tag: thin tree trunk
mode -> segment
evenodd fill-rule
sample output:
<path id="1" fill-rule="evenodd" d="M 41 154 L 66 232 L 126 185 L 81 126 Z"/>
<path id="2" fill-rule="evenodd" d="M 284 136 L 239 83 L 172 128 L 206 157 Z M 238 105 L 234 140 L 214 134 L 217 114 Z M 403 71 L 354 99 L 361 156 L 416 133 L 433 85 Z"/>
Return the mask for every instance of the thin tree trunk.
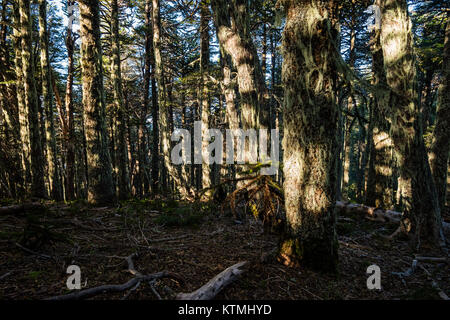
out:
<path id="1" fill-rule="evenodd" d="M 73 92 L 74 70 L 74 51 L 75 41 L 72 30 L 72 25 L 70 22 L 67 29 L 66 44 L 68 60 L 65 99 L 65 107 L 67 130 L 63 130 L 66 150 L 67 154 L 66 159 L 66 200 L 75 200 L 75 138 L 74 115 Z M 68 0 L 68 7 L 73 6 L 75 2 L 72 0 Z"/>
<path id="2" fill-rule="evenodd" d="M 130 183 L 128 167 L 128 151 L 126 141 L 126 124 L 125 119 L 126 111 L 124 107 L 121 68 L 120 43 L 119 32 L 119 9 L 117 0 L 112 0 L 111 7 L 112 29 L 112 79 L 114 87 L 114 101 L 117 114 L 116 123 L 117 132 L 116 133 L 117 138 L 116 155 L 116 165 L 118 169 L 118 190 L 119 200 L 127 200 L 130 196 Z"/>
<path id="3" fill-rule="evenodd" d="M 105 106 L 103 84 L 102 52 L 100 38 L 100 33 L 99 4 L 98 0 L 80 0 L 80 24 L 82 44 L 81 49 L 81 57 L 83 88 L 84 123 L 85 128 L 88 180 L 88 201 L 97 204 L 109 204 L 115 201 L 115 197 L 113 186 L 111 160 L 108 148 L 108 137 L 105 118 Z"/>
<path id="4" fill-rule="evenodd" d="M 59 168 L 57 160 L 56 137 L 54 123 L 54 115 L 53 100 L 51 76 L 51 71 L 49 58 L 48 45 L 47 18 L 47 4 L 46 0 L 40 0 L 39 7 L 39 29 L 41 53 L 42 83 L 42 89 L 44 105 L 46 116 L 45 126 L 46 128 L 47 154 L 47 160 L 49 172 L 51 193 L 54 199 L 58 201 L 63 200 L 62 190 L 60 181 Z"/>
<path id="5" fill-rule="evenodd" d="M 209 61 L 210 57 L 209 46 L 210 37 L 209 32 L 209 25 L 210 15 L 209 4 L 207 0 L 202 0 L 200 4 L 200 11 L 201 15 L 200 22 L 200 63 L 201 85 L 200 95 L 201 105 L 202 137 L 202 157 L 203 161 L 202 166 L 202 188 L 205 189 L 210 188 L 211 184 L 211 168 L 207 161 L 209 155 L 208 152 L 209 138 L 208 133 L 210 113 L 209 107 L 209 94 L 208 85 Z M 210 200 L 213 191 L 209 190 L 203 193 L 203 200 Z"/>
<path id="6" fill-rule="evenodd" d="M 47 195 L 44 179 L 44 168 L 45 160 L 41 140 L 39 121 L 38 100 L 35 79 L 34 77 L 35 73 L 34 58 L 32 48 L 32 26 L 30 4 L 30 0 L 19 0 L 20 24 L 21 24 L 22 64 L 25 104 L 28 114 L 28 122 L 30 133 L 31 157 L 32 187 L 32 195 L 39 198 L 45 198 Z"/>

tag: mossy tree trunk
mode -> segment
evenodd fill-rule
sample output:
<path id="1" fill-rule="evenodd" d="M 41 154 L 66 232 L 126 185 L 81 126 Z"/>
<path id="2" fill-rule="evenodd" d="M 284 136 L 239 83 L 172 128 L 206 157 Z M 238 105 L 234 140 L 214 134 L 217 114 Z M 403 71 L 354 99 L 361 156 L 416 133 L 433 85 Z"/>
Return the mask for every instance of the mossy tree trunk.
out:
<path id="1" fill-rule="evenodd" d="M 446 24 L 442 77 L 442 82 L 439 91 L 439 98 L 437 114 L 437 118 L 432 145 L 431 150 L 431 167 L 437 191 L 440 209 L 443 211 L 445 206 L 447 182 L 447 175 L 449 159 L 450 145 L 450 20 Z"/>
<path id="2" fill-rule="evenodd" d="M 126 142 L 126 121 L 125 117 L 127 113 L 124 104 L 122 83 L 121 66 L 120 41 L 119 28 L 119 9 L 117 0 L 112 0 L 111 7 L 111 22 L 112 42 L 111 46 L 112 50 L 112 79 L 114 87 L 114 100 L 116 115 L 117 138 L 116 153 L 116 162 L 118 178 L 118 195 L 120 200 L 124 200 L 130 198 L 130 181 L 128 167 L 128 150 Z"/>
<path id="3" fill-rule="evenodd" d="M 393 143 L 390 134 L 390 125 L 388 121 L 389 115 L 389 96 L 385 91 L 380 91 L 374 98 L 374 106 L 371 111 L 371 116 L 372 138 L 370 152 L 370 162 L 368 176 L 366 201 L 368 206 L 379 207 L 385 209 L 391 209 L 393 204 L 392 185 L 393 174 L 392 169 L 392 161 Z M 384 65 L 383 54 L 380 43 L 380 28 L 373 29 L 371 40 L 373 83 L 375 86 L 380 85 L 387 86 L 386 74 L 384 70 Z M 375 3 L 379 5 L 380 0 Z"/>
<path id="4" fill-rule="evenodd" d="M 416 246 L 420 246 L 420 240 L 429 239 L 435 244 L 442 243 L 443 238 L 442 231 L 442 225 L 436 189 L 431 173 L 423 137 L 422 121 L 416 100 L 415 84 L 416 74 L 413 49 L 412 25 L 408 12 L 406 0 L 381 0 L 381 11 L 382 15 L 380 40 L 382 49 L 387 81 L 390 91 L 389 101 L 391 118 L 391 132 L 403 182 L 405 211 L 404 227 L 415 235 L 414 240 Z"/>
<path id="5" fill-rule="evenodd" d="M 86 144 L 88 179 L 88 201 L 95 204 L 109 204 L 115 200 L 115 193 L 113 189 L 113 185 L 111 161 L 108 145 L 108 136 L 105 118 L 105 105 L 103 83 L 102 51 L 100 37 L 99 0 L 80 0 L 80 24 L 82 45 L 81 46 L 81 55 L 83 94 L 84 120 Z"/>
<path id="6" fill-rule="evenodd" d="M 47 0 L 40 0 L 39 5 L 39 26 L 40 48 L 40 55 L 42 74 L 42 92 L 46 119 L 45 119 L 47 159 L 51 192 L 52 198 L 58 201 L 63 200 L 62 189 L 57 158 L 57 153 L 56 138 L 54 122 L 54 110 L 51 75 L 51 70 L 49 58 L 48 43 L 47 18 Z"/>
<path id="7" fill-rule="evenodd" d="M 332 23 L 335 12 L 333 2 L 312 0 L 296 1 L 287 0 L 282 2 L 286 10 L 287 16 L 283 39 L 283 60 L 282 77 L 285 88 L 284 103 L 284 185 L 286 219 L 287 225 L 280 244 L 280 259 L 287 265 L 303 264 L 317 270 L 332 272 L 337 271 L 338 251 L 334 208 L 336 197 L 337 167 L 336 154 L 338 148 L 337 141 L 338 109 L 335 104 L 334 83 L 336 66 L 333 41 L 337 40 L 338 32 Z"/>
<path id="8" fill-rule="evenodd" d="M 44 199 L 47 195 L 44 179 L 44 169 L 45 159 L 42 146 L 39 123 L 38 99 L 35 78 L 35 71 L 32 42 L 32 23 L 30 5 L 30 0 L 19 0 L 20 27 L 21 33 L 21 50 L 23 83 L 25 104 L 28 115 L 28 124 L 30 136 L 31 164 L 32 184 L 31 191 L 33 196 Z"/>
<path id="9" fill-rule="evenodd" d="M 200 95 L 201 107 L 201 117 L 202 125 L 201 129 L 202 133 L 202 156 L 203 160 L 202 167 L 202 188 L 206 189 L 211 187 L 211 166 L 206 161 L 208 158 L 208 147 L 209 143 L 208 134 L 210 112 L 208 83 L 210 52 L 209 47 L 210 37 L 209 30 L 210 12 L 208 0 L 202 0 L 200 4 L 200 63 L 201 85 Z M 213 193 L 209 190 L 203 194 L 204 200 L 209 200 Z"/>

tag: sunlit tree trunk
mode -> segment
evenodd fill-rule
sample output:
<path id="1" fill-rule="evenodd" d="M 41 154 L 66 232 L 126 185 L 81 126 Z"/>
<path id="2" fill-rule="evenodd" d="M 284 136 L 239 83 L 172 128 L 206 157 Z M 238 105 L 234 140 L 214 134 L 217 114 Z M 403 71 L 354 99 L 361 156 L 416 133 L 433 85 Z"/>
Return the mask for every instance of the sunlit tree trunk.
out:
<path id="1" fill-rule="evenodd" d="M 333 24 L 334 4 L 329 1 L 312 0 L 296 1 L 287 0 L 282 2 L 286 10 L 287 17 L 283 38 L 283 64 L 282 77 L 285 88 L 284 103 L 284 136 L 283 140 L 284 156 L 284 186 L 286 218 L 287 225 L 280 246 L 280 259 L 287 265 L 303 264 L 318 270 L 334 272 L 337 270 L 338 250 L 334 211 L 336 184 L 336 166 L 338 111 L 333 93 L 336 66 L 333 41 L 337 39 L 338 33 Z"/>
<path id="2" fill-rule="evenodd" d="M 44 168 L 45 160 L 41 140 L 39 123 L 38 100 L 35 79 L 35 70 L 33 53 L 32 48 L 32 25 L 30 7 L 30 0 L 19 0 L 20 23 L 22 51 L 21 57 L 22 59 L 22 66 L 25 104 L 28 114 L 28 122 L 30 134 L 31 158 L 32 186 L 32 195 L 36 197 L 43 198 L 47 196 L 44 180 Z"/>
<path id="3" fill-rule="evenodd" d="M 408 13 L 406 0 L 381 0 L 381 11 L 382 15 L 380 40 L 382 49 L 387 82 L 391 90 L 390 97 L 391 130 L 403 182 L 405 201 L 405 218 L 402 224 L 415 235 L 415 244 L 419 247 L 421 239 L 429 239 L 436 244 L 442 240 L 442 225 L 436 189 L 431 173 L 423 138 L 422 120 L 417 107 L 416 94 L 414 87 L 416 75 L 413 50 L 412 24 Z"/>
<path id="4" fill-rule="evenodd" d="M 450 21 L 448 21 L 446 28 L 443 61 L 442 82 L 439 89 L 439 98 L 437 114 L 437 118 L 432 145 L 431 150 L 431 155 L 430 159 L 431 163 L 431 167 L 437 191 L 440 208 L 443 212 L 445 205 L 447 183 L 447 172 L 449 160 L 450 144 Z"/>
<path id="5" fill-rule="evenodd" d="M 40 0 L 39 5 L 39 28 L 40 44 L 41 50 L 40 54 L 42 73 L 42 89 L 43 99 L 46 116 L 45 125 L 46 129 L 47 155 L 47 161 L 48 165 L 51 194 L 55 200 L 60 201 L 63 199 L 59 173 L 59 169 L 57 159 L 56 139 L 54 123 L 54 114 L 51 78 L 51 71 L 49 59 L 48 44 L 47 19 L 47 2 L 44 0 Z"/>
<path id="6" fill-rule="evenodd" d="M 390 126 L 388 121 L 389 113 L 386 112 L 389 110 L 389 95 L 381 90 L 375 97 L 371 113 L 372 138 L 370 152 L 370 161 L 368 177 L 366 201 L 368 206 L 379 207 L 385 209 L 391 209 L 393 197 L 391 185 L 392 183 L 392 161 L 393 143 L 390 134 Z M 381 85 L 386 86 L 387 82 L 384 68 L 383 53 L 380 44 L 380 29 L 378 28 L 372 32 L 371 43 L 372 59 L 373 85 Z M 379 0 L 377 0 L 377 4 L 379 5 Z"/>
<path id="7" fill-rule="evenodd" d="M 209 30 L 210 13 L 208 0 L 202 0 L 200 4 L 200 12 L 201 16 L 200 21 L 200 62 L 201 84 L 201 109 L 202 131 L 202 156 L 203 160 L 202 167 L 202 188 L 206 189 L 211 187 L 211 167 L 206 161 L 208 157 L 208 147 L 209 143 L 208 134 L 210 113 L 208 85 L 209 61 L 210 57 L 209 44 L 210 39 Z M 209 200 L 212 194 L 211 190 L 207 190 L 203 195 L 204 200 Z"/>
<path id="8" fill-rule="evenodd" d="M 82 44 L 81 49 L 84 119 L 87 154 L 88 184 L 88 200 L 93 203 L 98 204 L 109 204 L 115 200 L 115 195 L 113 187 L 111 160 L 108 148 L 108 137 L 105 118 L 105 106 L 103 84 L 102 52 L 100 38 L 100 33 L 99 4 L 98 0 L 80 0 L 80 24 Z"/>
<path id="9" fill-rule="evenodd" d="M 28 120 L 28 112 L 25 104 L 24 80 L 22 68 L 21 31 L 21 27 L 19 7 L 19 3 L 15 2 L 13 5 L 13 21 L 16 28 L 13 29 L 14 41 L 15 64 L 16 84 L 16 90 L 18 107 L 20 139 L 22 144 L 22 152 L 21 156 L 22 164 L 22 168 L 24 175 L 25 188 L 28 192 L 28 185 L 31 180 L 31 159 L 30 140 Z"/>
<path id="10" fill-rule="evenodd" d="M 112 0 L 111 7 L 112 29 L 112 79 L 114 87 L 114 101 L 117 114 L 116 126 L 117 128 L 116 164 L 118 169 L 118 194 L 120 200 L 124 200 L 130 197 L 130 183 L 128 167 L 128 150 L 126 142 L 126 119 L 125 121 L 126 112 L 124 104 L 122 83 L 121 66 L 120 44 L 119 31 L 119 15 L 118 0 Z"/>

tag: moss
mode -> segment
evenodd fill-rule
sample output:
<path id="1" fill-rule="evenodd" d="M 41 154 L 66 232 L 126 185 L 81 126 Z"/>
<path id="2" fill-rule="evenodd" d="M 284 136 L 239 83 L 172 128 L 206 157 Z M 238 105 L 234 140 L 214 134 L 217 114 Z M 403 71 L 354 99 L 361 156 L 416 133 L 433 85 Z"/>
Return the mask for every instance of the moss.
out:
<path id="1" fill-rule="evenodd" d="M 283 238 L 280 244 L 279 255 L 279 260 L 289 267 L 297 267 L 301 265 L 305 266 L 317 271 L 328 273 L 337 273 L 338 255 L 337 257 L 338 244 L 336 240 L 330 242 L 325 239 L 313 239 L 303 240 L 300 238 Z M 330 246 L 324 246 L 324 243 L 330 243 Z"/>

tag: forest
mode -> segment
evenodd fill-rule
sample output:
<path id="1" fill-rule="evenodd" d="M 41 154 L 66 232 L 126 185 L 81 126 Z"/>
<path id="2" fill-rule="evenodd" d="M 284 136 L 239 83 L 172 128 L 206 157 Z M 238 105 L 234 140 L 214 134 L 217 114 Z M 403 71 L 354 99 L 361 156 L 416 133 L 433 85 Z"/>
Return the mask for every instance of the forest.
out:
<path id="1" fill-rule="evenodd" d="M 450 300 L 450 268 L 450 3 L 442 0 L 0 0 L 0 300 Z"/>

